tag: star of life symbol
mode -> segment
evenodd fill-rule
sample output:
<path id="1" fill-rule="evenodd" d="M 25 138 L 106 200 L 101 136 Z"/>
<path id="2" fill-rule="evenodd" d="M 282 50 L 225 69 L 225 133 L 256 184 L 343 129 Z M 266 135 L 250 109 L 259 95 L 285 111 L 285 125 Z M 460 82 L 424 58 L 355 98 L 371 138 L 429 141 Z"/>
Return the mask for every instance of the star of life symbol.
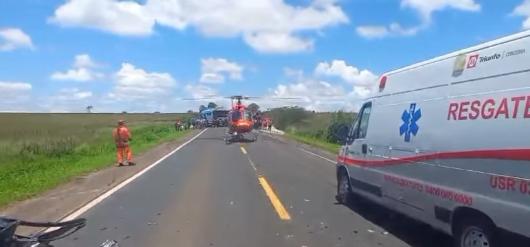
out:
<path id="1" fill-rule="evenodd" d="M 412 103 L 408 111 L 406 110 L 402 113 L 402 117 L 401 118 L 403 122 L 403 123 L 400 127 L 400 136 L 404 136 L 404 141 L 406 142 L 410 142 L 411 138 L 411 134 L 415 136 L 416 136 L 419 130 L 419 126 L 417 124 L 417 120 L 418 122 L 421 117 L 421 109 L 416 109 L 416 103 Z"/>

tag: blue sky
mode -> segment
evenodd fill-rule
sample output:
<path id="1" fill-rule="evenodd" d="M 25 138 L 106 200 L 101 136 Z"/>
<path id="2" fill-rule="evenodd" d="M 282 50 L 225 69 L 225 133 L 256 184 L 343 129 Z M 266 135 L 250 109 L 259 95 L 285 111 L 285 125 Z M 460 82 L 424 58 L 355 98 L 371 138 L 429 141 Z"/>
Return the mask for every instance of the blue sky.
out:
<path id="1" fill-rule="evenodd" d="M 182 98 L 198 98 L 214 95 L 225 96 L 239 94 L 265 97 L 258 101 L 264 108 L 287 105 L 299 105 L 319 111 L 344 109 L 355 110 L 361 100 L 372 92 L 378 75 L 390 70 L 502 36 L 530 28 L 530 0 L 283 0 L 202 0 L 153 0 L 143 1 L 121 0 L 3 0 L 0 4 L 0 95 L 0 111 L 81 112 L 88 105 L 93 105 L 96 112 L 151 112 L 155 111 L 172 112 L 198 108 L 202 101 L 183 101 Z M 301 97 L 298 101 L 275 101 L 273 97 Z M 215 100 L 223 106 L 227 101 Z"/>

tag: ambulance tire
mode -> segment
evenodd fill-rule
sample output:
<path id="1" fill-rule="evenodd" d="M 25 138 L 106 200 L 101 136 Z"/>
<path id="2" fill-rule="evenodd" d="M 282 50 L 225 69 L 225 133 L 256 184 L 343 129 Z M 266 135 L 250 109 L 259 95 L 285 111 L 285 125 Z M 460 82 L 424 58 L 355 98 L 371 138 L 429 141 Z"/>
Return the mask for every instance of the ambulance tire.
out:
<path id="1" fill-rule="evenodd" d="M 483 217 L 469 217 L 460 220 L 455 227 L 454 244 L 455 247 L 471 247 L 475 246 L 496 247 L 495 240 L 495 227 L 493 223 L 488 219 Z"/>
<path id="2" fill-rule="evenodd" d="M 353 202 L 353 196 L 348 175 L 346 172 L 341 172 L 338 177 L 337 186 L 337 192 L 336 199 L 340 204 L 347 205 L 351 205 Z"/>

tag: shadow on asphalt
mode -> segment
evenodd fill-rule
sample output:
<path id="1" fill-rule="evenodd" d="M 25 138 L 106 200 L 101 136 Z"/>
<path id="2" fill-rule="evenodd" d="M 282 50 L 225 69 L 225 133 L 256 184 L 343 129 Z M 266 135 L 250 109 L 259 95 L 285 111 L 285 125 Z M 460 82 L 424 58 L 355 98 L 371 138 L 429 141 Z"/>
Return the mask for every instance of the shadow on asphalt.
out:
<path id="1" fill-rule="evenodd" d="M 379 205 L 359 197 L 355 197 L 355 202 L 345 206 L 367 220 L 379 226 L 391 234 L 413 247 L 453 247 L 453 241 L 451 237 L 441 232 L 434 229 L 428 225 L 398 213 L 392 211 Z M 530 246 L 530 239 L 503 231 L 499 233 L 498 246 L 526 247 Z"/>
<path id="2" fill-rule="evenodd" d="M 227 145 L 238 143 L 251 143 L 255 142 L 255 141 L 251 139 L 243 138 L 244 139 L 239 139 L 233 140 L 226 144 L 229 144 Z"/>
<path id="3" fill-rule="evenodd" d="M 202 141 L 216 141 L 225 143 L 224 137 L 200 137 L 195 140 Z M 250 138 L 246 138 L 244 139 L 235 139 L 233 140 L 229 143 L 227 144 L 242 143 L 251 143 L 256 142 Z"/>
<path id="4" fill-rule="evenodd" d="M 196 140 L 214 141 L 217 141 L 224 142 L 224 138 L 222 137 L 198 137 Z"/>

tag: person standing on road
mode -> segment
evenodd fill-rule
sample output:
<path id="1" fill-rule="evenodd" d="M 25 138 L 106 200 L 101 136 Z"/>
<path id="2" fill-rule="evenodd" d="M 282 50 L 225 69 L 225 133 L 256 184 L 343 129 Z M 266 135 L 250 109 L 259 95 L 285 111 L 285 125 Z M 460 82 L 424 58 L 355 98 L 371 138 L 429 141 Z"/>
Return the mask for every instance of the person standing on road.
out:
<path id="1" fill-rule="evenodd" d="M 132 137 L 131 133 L 127 127 L 124 120 L 119 120 L 117 128 L 113 130 L 113 137 L 116 145 L 117 151 L 117 166 L 124 166 L 124 158 L 125 154 L 128 165 L 136 165 L 132 160 L 132 152 L 129 146 L 129 141 L 131 141 Z"/>

